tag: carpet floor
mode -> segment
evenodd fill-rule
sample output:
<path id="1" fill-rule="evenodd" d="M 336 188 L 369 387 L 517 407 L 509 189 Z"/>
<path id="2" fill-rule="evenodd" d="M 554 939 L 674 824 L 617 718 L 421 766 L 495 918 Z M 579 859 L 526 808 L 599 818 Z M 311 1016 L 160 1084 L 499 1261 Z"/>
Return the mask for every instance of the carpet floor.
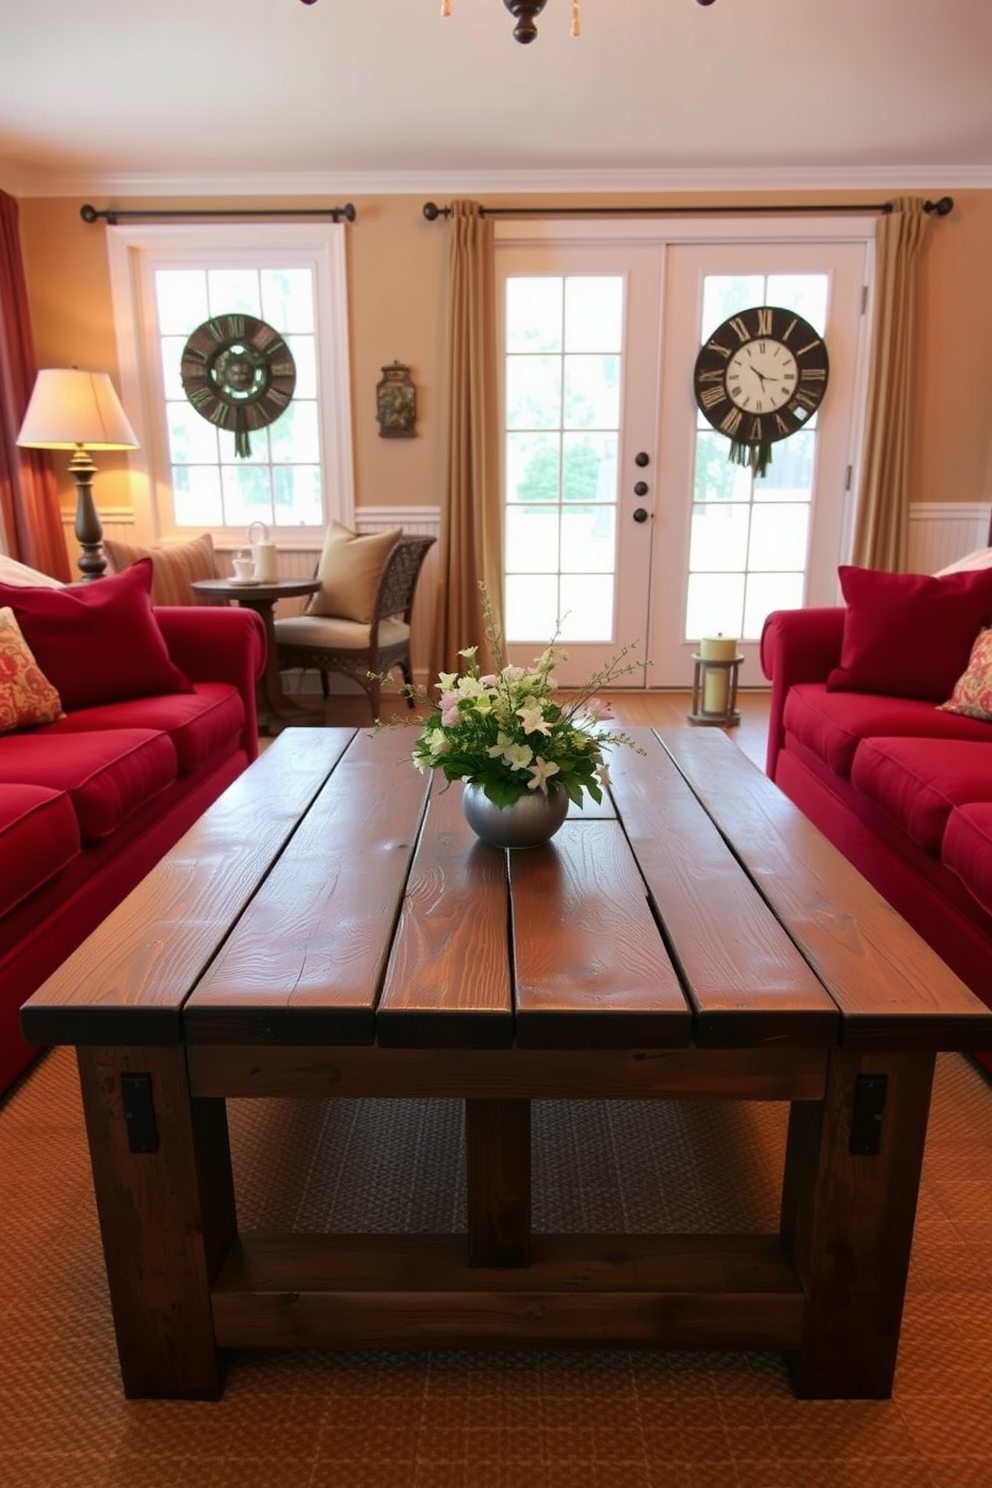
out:
<path id="1" fill-rule="evenodd" d="M 237 1352 L 220 1403 L 127 1402 L 121 1391 L 72 1052 L 56 1049 L 0 1104 L 0 1485 L 4 1488 L 590 1488 L 989 1488 L 992 1483 L 992 1083 L 958 1054 L 939 1057 L 894 1397 L 889 1402 L 802 1402 L 794 1399 L 779 1355 L 597 1351 L 365 1353 Z M 534 1109 L 534 1222 L 536 1230 L 649 1231 L 775 1229 L 786 1109 L 763 1104 L 546 1102 Z M 455 1102 L 233 1101 L 230 1112 L 240 1226 L 309 1230 L 464 1230 L 465 1201 L 460 1107 Z"/>

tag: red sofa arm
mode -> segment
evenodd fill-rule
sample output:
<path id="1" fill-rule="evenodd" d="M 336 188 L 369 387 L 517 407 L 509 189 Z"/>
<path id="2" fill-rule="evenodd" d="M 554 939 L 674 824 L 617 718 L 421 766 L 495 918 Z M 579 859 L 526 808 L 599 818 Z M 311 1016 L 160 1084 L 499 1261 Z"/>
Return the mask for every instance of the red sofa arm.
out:
<path id="1" fill-rule="evenodd" d="M 775 611 L 768 615 L 763 628 L 760 644 L 760 659 L 763 673 L 772 683 L 766 763 L 766 774 L 774 780 L 777 757 L 784 742 L 783 717 L 786 697 L 790 688 L 801 682 L 826 681 L 830 671 L 840 663 L 845 613 L 844 607 L 820 608 Z"/>
<path id="2" fill-rule="evenodd" d="M 242 742 L 250 760 L 256 759 L 258 752 L 258 728 L 254 685 L 262 674 L 266 658 L 266 640 L 264 626 L 258 614 L 246 608 L 199 606 L 155 607 L 154 615 L 167 644 L 171 660 L 194 682 L 227 682 L 237 687 L 244 702 L 246 726 Z"/>

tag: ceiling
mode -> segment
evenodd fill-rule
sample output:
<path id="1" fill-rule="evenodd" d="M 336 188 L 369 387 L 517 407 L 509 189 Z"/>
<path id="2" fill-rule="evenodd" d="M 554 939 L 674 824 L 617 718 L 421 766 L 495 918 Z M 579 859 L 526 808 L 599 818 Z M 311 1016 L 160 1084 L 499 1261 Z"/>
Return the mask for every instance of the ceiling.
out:
<path id="1" fill-rule="evenodd" d="M 569 37 L 569 0 L 548 0 L 536 42 L 526 48 L 512 40 L 513 21 L 499 0 L 451 0 L 451 18 L 441 19 L 438 0 L 60 0 L 0 0 L 0 185 L 19 196 L 102 190 L 120 195 L 148 194 L 451 189 L 576 190 L 828 185 L 943 188 L 992 185 L 992 3 L 988 0 L 719 0 L 582 0 L 582 37 Z"/>

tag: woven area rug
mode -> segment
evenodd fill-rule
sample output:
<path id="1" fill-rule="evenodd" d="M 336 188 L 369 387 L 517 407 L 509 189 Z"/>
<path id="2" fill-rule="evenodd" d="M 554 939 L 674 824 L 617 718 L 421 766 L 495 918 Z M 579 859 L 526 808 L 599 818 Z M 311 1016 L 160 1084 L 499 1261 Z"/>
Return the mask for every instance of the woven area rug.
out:
<path id="1" fill-rule="evenodd" d="M 219 1403 L 127 1402 L 121 1393 L 72 1054 L 61 1049 L 46 1057 L 0 1108 L 0 1488 L 457 1488 L 844 1488 L 990 1488 L 992 1479 L 992 1086 L 972 1064 L 956 1054 L 940 1057 L 894 1398 L 889 1402 L 798 1402 L 779 1355 L 609 1351 L 480 1353 L 236 1352 L 224 1397 Z M 533 1108 L 535 1230 L 648 1231 L 775 1229 L 786 1114 L 783 1106 L 683 1102 L 546 1102 Z M 229 1105 L 241 1227 L 310 1230 L 465 1230 L 461 1108 L 456 1102 L 382 1101 L 233 1101 Z"/>

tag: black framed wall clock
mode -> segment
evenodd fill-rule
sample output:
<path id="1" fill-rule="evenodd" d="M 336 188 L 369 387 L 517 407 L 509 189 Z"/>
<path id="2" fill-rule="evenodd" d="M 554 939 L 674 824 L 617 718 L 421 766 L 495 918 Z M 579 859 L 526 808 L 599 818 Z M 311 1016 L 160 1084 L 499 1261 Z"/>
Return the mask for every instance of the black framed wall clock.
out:
<path id="1" fill-rule="evenodd" d="M 771 460 L 771 446 L 805 426 L 821 404 L 829 380 L 829 358 L 824 340 L 809 322 L 794 312 L 780 307 L 764 305 L 745 309 L 724 321 L 698 350 L 693 376 L 694 395 L 699 409 L 714 428 L 731 438 L 730 459 L 750 466 L 758 476 L 764 475 Z"/>
<path id="2" fill-rule="evenodd" d="M 186 398 L 204 419 L 235 434 L 235 454 L 240 458 L 250 457 L 250 433 L 276 421 L 289 405 L 295 389 L 296 375 L 295 360 L 279 332 L 262 320 L 245 314 L 233 313 L 213 317 L 196 328 L 189 337 L 181 355 L 180 375 Z"/>

